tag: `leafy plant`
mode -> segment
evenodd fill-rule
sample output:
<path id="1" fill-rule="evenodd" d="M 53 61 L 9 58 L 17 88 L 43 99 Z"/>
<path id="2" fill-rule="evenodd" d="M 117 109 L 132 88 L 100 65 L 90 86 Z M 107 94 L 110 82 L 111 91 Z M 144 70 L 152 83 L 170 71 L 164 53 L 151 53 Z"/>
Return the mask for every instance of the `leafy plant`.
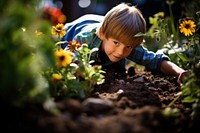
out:
<path id="1" fill-rule="evenodd" d="M 157 41 L 162 40 L 163 46 L 161 52 L 163 52 L 169 56 L 172 62 L 176 63 L 176 64 L 185 69 L 190 71 L 186 76 L 186 77 L 183 82 L 181 95 L 178 96 L 175 100 L 170 103 L 170 107 L 178 98 L 182 98 L 182 102 L 192 103 L 193 105 L 193 110 L 192 115 L 191 113 L 192 118 L 200 118 L 200 112 L 199 114 L 200 106 L 200 85 L 199 87 L 200 81 L 199 82 L 200 76 L 200 44 L 199 46 L 200 38 L 199 30 L 200 24 L 200 11 L 197 11 L 195 15 L 193 16 L 189 16 L 182 18 L 179 19 L 179 22 L 175 23 L 174 21 L 172 9 L 171 7 L 174 2 L 173 0 L 168 0 L 167 2 L 169 6 L 170 16 L 168 17 L 163 18 L 159 18 L 158 22 L 162 22 L 155 25 L 153 25 L 147 34 L 153 35 L 151 36 L 154 37 L 158 38 Z M 154 23 L 157 17 L 153 19 L 152 19 Z"/>
<path id="2" fill-rule="evenodd" d="M 50 97 L 48 90 L 48 85 L 44 78 L 41 76 L 40 72 L 44 70 L 45 66 L 49 66 L 52 55 L 50 55 L 52 47 L 53 41 L 49 38 L 38 38 L 34 31 L 39 30 L 45 34 L 49 34 L 50 30 L 49 29 L 50 25 L 47 21 L 43 21 L 37 13 L 36 9 L 38 1 L 32 0 L 29 1 L 25 0 L 21 0 L 17 1 L 13 0 L 2 0 L 0 5 L 1 7 L 1 11 L 0 18 L 1 16 L 0 27 L 0 37 L 1 43 L 0 48 L 1 58 L 0 62 L 1 66 L 0 77 L 0 85 L 1 83 L 0 92 L 0 96 L 1 102 L 12 104 L 22 104 L 26 102 L 43 102 Z M 49 54 L 49 56 L 45 55 Z M 40 63 L 42 60 L 42 64 Z"/>
<path id="3" fill-rule="evenodd" d="M 187 37 L 184 41 L 185 45 L 184 49 L 185 56 L 189 59 L 188 63 L 191 68 L 191 72 L 186 78 L 182 88 L 183 88 L 182 94 L 183 98 L 183 102 L 188 103 L 193 103 L 193 111 L 191 115 L 193 119 L 199 119 L 200 117 L 200 112 L 199 114 L 200 108 L 200 65 L 200 34 L 197 32 L 199 32 L 200 24 L 200 12 L 197 12 L 197 19 L 194 19 L 197 21 L 191 20 L 185 20 L 181 23 L 180 28 L 184 35 L 190 37 Z"/>
<path id="4" fill-rule="evenodd" d="M 97 49 L 89 49 L 86 44 L 81 45 L 77 42 L 74 41 L 68 42 L 69 49 L 65 50 L 61 49 L 60 45 L 65 42 L 60 41 L 61 37 L 65 35 L 66 32 L 62 23 L 52 27 L 51 22 L 45 20 L 42 15 L 42 11 L 38 6 L 40 1 L 34 0 L 21 0 L 17 1 L 13 0 L 2 0 L 0 5 L 1 9 L 0 33 L 0 37 L 1 43 L 0 48 L 1 58 L 0 62 L 1 66 L 0 77 L 0 99 L 1 103 L 22 106 L 27 103 L 35 103 L 42 104 L 47 109 L 53 109 L 55 99 L 71 97 L 74 96 L 80 98 L 84 98 L 90 95 L 95 85 L 103 83 L 104 81 L 103 71 L 101 70 L 101 66 L 91 66 L 90 55 Z"/>
<path id="5" fill-rule="evenodd" d="M 185 80 L 183 81 L 181 97 L 182 98 L 182 102 L 188 103 L 192 103 L 193 105 L 193 110 L 190 116 L 194 119 L 199 119 L 200 117 L 200 112 L 199 114 L 200 106 L 200 82 L 199 80 L 200 76 L 199 72 L 200 72 L 200 44 L 200 36 L 199 32 L 200 24 L 200 11 L 198 11 L 194 16 L 190 17 L 181 18 L 179 21 L 179 27 L 178 27 L 181 34 L 177 37 L 176 42 L 179 50 L 176 50 L 172 45 L 172 47 L 174 51 L 173 56 L 175 55 L 179 58 L 175 58 L 178 59 L 172 58 L 174 62 L 175 62 L 180 65 L 184 68 L 189 70 L 190 71 L 186 76 Z"/>
<path id="6" fill-rule="evenodd" d="M 94 62 L 90 60 L 92 53 L 98 50 L 99 49 L 93 48 L 95 49 L 89 49 L 87 44 L 82 44 L 82 45 L 78 42 L 73 40 L 69 42 L 63 41 L 61 41 L 61 39 L 66 33 L 66 29 L 65 29 L 63 24 L 59 24 L 55 26 L 54 25 L 52 30 L 52 34 L 58 37 L 54 39 L 57 40 L 56 45 L 55 51 L 56 63 L 54 67 L 52 68 L 50 67 L 45 73 L 44 71 L 44 75 L 47 79 L 50 85 L 51 93 L 55 98 L 74 97 L 84 98 L 90 95 L 95 85 L 100 84 L 104 82 L 103 70 L 101 70 L 101 66 L 92 66 L 91 63 Z M 64 51 L 61 47 L 62 42 L 63 43 L 68 43 L 68 45 L 66 49 Z"/>

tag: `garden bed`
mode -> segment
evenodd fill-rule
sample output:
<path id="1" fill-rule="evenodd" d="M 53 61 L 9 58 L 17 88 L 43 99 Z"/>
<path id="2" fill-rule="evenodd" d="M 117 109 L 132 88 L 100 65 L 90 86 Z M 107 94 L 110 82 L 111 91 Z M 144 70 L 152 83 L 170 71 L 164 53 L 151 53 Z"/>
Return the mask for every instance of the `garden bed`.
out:
<path id="1" fill-rule="evenodd" d="M 95 87 L 94 91 L 90 97 L 84 99 L 70 98 L 63 100 L 57 100 L 56 105 L 61 112 L 57 115 L 54 115 L 45 110 L 39 105 L 28 104 L 23 108 L 19 108 L 2 104 L 1 111 L 1 116 L 2 130 L 6 132 L 33 133 L 40 133 L 38 132 L 47 133 L 97 133 L 192 133 L 200 129 L 198 125 L 199 121 L 191 120 L 190 116 L 192 109 L 191 104 L 183 104 L 180 97 L 171 105 L 171 109 L 166 107 L 178 96 L 181 91 L 181 87 L 176 82 L 176 78 L 164 75 L 153 75 L 149 72 L 136 70 L 134 75 L 127 77 L 116 77 L 111 73 L 107 72 L 105 83 Z"/>

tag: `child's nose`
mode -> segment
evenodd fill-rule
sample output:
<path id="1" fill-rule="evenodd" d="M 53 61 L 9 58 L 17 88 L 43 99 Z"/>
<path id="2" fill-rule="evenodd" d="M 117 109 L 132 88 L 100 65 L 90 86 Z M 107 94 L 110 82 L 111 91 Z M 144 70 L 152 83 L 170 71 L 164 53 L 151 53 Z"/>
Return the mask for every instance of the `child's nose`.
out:
<path id="1" fill-rule="evenodd" d="M 125 55 L 123 54 L 127 51 L 125 51 L 125 47 L 124 46 L 120 46 L 117 50 L 117 54 L 120 56 Z"/>

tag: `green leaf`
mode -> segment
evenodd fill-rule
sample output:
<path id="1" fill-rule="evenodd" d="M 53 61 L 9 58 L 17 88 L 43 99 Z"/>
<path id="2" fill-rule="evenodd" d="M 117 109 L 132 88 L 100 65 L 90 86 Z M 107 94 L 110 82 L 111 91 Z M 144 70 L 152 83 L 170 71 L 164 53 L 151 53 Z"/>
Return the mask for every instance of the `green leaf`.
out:
<path id="1" fill-rule="evenodd" d="M 67 41 L 60 41 L 56 43 L 55 46 L 58 46 L 56 45 L 67 43 Z"/>
<path id="2" fill-rule="evenodd" d="M 190 60 L 190 59 L 183 55 L 177 52 L 176 51 L 177 56 L 183 61 L 185 62 L 189 62 Z"/>
<path id="3" fill-rule="evenodd" d="M 191 96 L 188 96 L 186 97 L 181 101 L 185 103 L 190 103 L 195 102 L 196 99 Z"/>
<path id="4" fill-rule="evenodd" d="M 135 35 L 133 36 L 136 37 L 143 37 L 147 34 L 140 32 Z"/>

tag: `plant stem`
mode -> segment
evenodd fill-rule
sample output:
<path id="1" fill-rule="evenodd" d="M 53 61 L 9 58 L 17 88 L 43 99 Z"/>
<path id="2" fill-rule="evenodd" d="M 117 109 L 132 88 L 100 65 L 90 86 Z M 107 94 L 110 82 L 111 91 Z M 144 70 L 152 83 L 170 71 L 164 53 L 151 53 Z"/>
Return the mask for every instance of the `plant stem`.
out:
<path id="1" fill-rule="evenodd" d="M 174 35 L 174 39 L 173 40 L 175 41 L 172 41 L 176 43 L 175 40 L 177 40 L 177 34 L 175 28 L 174 18 L 172 10 L 172 4 L 168 4 L 169 6 L 170 18 L 171 26 L 172 34 Z"/>
<path id="2" fill-rule="evenodd" d="M 170 107 L 180 98 L 180 97 L 182 93 L 183 92 L 181 92 L 176 95 L 179 95 L 175 98 L 174 99 L 171 103 L 170 101 L 170 104 L 167 106 Z"/>

